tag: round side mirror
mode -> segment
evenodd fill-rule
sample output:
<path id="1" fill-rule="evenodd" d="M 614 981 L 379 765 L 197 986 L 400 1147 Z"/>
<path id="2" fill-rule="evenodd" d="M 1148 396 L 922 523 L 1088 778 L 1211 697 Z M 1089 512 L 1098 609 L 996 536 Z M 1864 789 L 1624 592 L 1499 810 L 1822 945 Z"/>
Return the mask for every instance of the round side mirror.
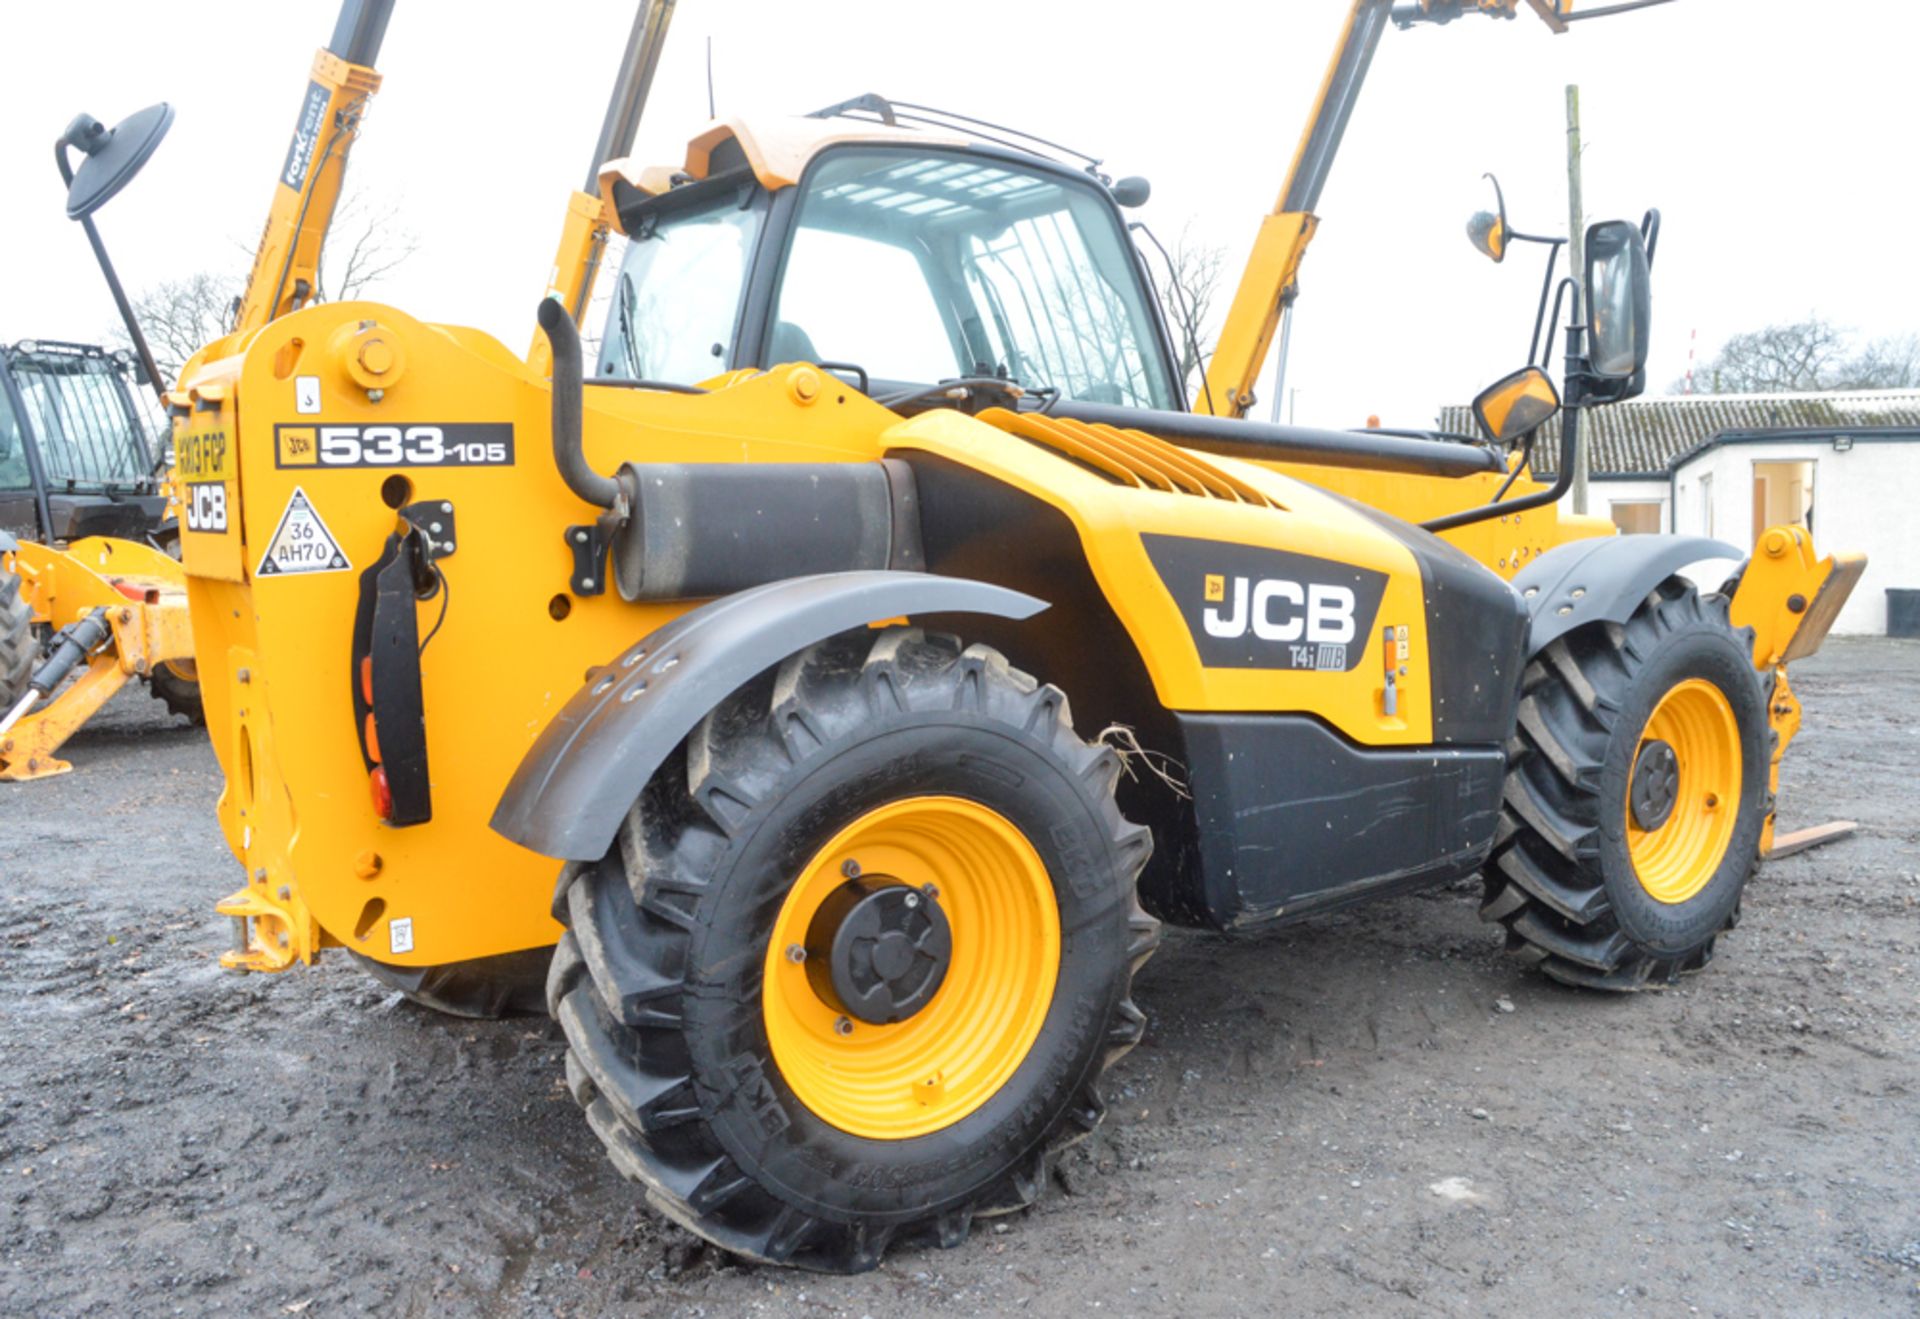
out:
<path id="1" fill-rule="evenodd" d="M 62 169 L 66 173 L 67 147 L 79 150 L 85 157 L 68 179 L 67 215 L 76 220 L 90 216 L 126 186 L 150 158 L 172 123 L 174 112 L 169 104 L 161 103 L 137 112 L 110 130 L 89 115 L 76 116 L 57 144 Z"/>
<path id="2" fill-rule="evenodd" d="M 1131 209 L 1145 204 L 1150 195 L 1151 188 L 1148 180 L 1138 176 L 1128 176 L 1115 181 L 1110 187 L 1110 192 L 1119 206 Z"/>
<path id="3" fill-rule="evenodd" d="M 1469 221 L 1467 227 L 1468 236 L 1477 249 L 1496 263 L 1503 261 L 1507 246 L 1509 234 L 1503 194 L 1496 178 L 1490 173 L 1486 177 L 1493 185 L 1496 196 L 1496 212 L 1479 211 Z"/>

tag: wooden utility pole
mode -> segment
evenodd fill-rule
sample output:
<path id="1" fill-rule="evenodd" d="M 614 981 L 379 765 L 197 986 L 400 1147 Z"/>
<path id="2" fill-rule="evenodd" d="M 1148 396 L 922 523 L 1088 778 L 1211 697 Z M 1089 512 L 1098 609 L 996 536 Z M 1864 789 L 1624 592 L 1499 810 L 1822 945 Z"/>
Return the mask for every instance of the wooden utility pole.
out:
<path id="1" fill-rule="evenodd" d="M 1573 319 L 1575 324 L 1585 324 L 1584 251 L 1584 221 L 1582 191 L 1582 150 L 1579 113 L 1579 89 L 1577 85 L 1568 85 L 1566 91 L 1568 174 L 1569 195 L 1570 273 L 1574 282 Z M 1588 512 L 1588 444 L 1583 443 L 1576 449 L 1571 489 L 1572 508 L 1575 515 Z"/>

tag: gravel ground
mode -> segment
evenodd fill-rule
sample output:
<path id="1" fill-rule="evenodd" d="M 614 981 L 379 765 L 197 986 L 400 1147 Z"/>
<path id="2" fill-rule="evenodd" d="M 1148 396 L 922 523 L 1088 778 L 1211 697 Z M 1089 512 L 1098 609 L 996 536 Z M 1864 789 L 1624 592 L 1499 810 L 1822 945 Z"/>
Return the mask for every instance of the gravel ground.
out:
<path id="1" fill-rule="evenodd" d="M 1920 812 L 1920 643 L 1841 641 L 1795 671 L 1809 721 L 1785 768 L 1784 827 L 1854 817 L 1858 837 L 1765 867 L 1716 966 L 1678 988 L 1619 1001 L 1560 989 L 1509 966 L 1467 887 L 1386 902 L 1282 932 L 1230 940 L 1173 932 L 1137 982 L 1150 1031 L 1109 1080 L 1113 1115 L 1035 1210 L 980 1230 L 960 1249 L 895 1252 L 876 1273 L 843 1280 L 740 1265 L 646 1211 L 607 1164 L 561 1085 L 559 1033 L 542 1019 L 479 1024 L 438 1018 L 390 996 L 337 955 L 309 972 L 243 979 L 216 967 L 227 932 L 211 903 L 239 881 L 211 812 L 221 781 L 201 733 L 169 726 L 142 694 L 124 695 L 69 748 L 77 773 L 0 793 L 0 1312 L 42 1315 L 126 1312 L 537 1314 L 1241 1314 L 1275 1307 L 1301 1313 L 1920 1313 Z"/>

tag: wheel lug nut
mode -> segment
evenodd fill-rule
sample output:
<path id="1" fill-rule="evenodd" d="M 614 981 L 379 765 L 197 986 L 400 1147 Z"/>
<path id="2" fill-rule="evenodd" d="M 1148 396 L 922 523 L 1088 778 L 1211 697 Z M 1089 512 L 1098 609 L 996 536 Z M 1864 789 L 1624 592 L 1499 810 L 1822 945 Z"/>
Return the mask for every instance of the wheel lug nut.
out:
<path id="1" fill-rule="evenodd" d="M 847 879 L 857 878 L 861 873 L 861 867 L 857 860 L 848 857 L 841 867 L 842 873 Z"/>
<path id="2" fill-rule="evenodd" d="M 909 909 L 917 908 L 920 901 L 920 894 L 909 892 L 903 899 L 904 905 Z"/>
<path id="3" fill-rule="evenodd" d="M 937 900 L 939 896 L 939 890 L 936 884 L 930 882 L 922 886 L 921 891 L 929 900 Z"/>
<path id="4" fill-rule="evenodd" d="M 854 1029 L 853 1024 L 849 1017 L 842 1015 L 837 1018 L 834 1024 L 834 1029 L 837 1034 L 843 1037 L 851 1036 Z"/>
<path id="5" fill-rule="evenodd" d="M 785 951 L 786 959 L 791 963 L 802 963 L 806 960 L 807 954 L 805 949 L 801 944 L 789 944 Z"/>

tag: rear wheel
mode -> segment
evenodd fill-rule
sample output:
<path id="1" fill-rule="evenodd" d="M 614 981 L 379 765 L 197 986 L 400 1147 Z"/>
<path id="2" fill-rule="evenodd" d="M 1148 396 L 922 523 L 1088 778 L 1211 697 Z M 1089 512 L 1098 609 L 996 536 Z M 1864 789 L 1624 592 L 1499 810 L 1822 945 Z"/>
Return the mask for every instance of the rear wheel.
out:
<path id="1" fill-rule="evenodd" d="M 0 568 L 0 715 L 4 715 L 26 692 L 37 656 L 37 647 L 34 635 L 32 610 L 21 596 L 20 579 L 10 572 Z"/>
<path id="2" fill-rule="evenodd" d="M 1617 991 L 1661 984 L 1707 965 L 1720 935 L 1736 923 L 1744 888 L 1755 867 L 1768 805 L 1769 729 L 1763 680 L 1751 666 L 1749 640 L 1731 628 L 1724 595 L 1701 596 L 1683 579 L 1669 578 L 1624 625 L 1596 625 L 1558 639 L 1530 664 L 1507 779 L 1500 840 L 1486 873 L 1487 900 L 1481 914 L 1507 928 L 1509 949 L 1563 982 Z"/>
<path id="3" fill-rule="evenodd" d="M 1147 831 L 1124 821 L 1113 801 L 1118 759 L 1074 735 L 1063 695 L 1010 668 L 997 652 L 898 628 L 849 634 L 805 651 L 727 700 L 644 789 L 608 858 L 563 873 L 556 912 L 569 927 L 553 957 L 548 1000 L 568 1039 L 567 1082 L 618 1167 L 667 1215 L 730 1252 L 839 1273 L 872 1268 L 895 1239 L 958 1245 L 974 1218 L 1027 1206 L 1042 1190 L 1049 1156 L 1098 1125 L 1100 1072 L 1139 1039 L 1144 1021 L 1130 999 L 1132 971 L 1153 951 L 1159 927 L 1137 907 L 1133 886 L 1152 846 Z"/>

